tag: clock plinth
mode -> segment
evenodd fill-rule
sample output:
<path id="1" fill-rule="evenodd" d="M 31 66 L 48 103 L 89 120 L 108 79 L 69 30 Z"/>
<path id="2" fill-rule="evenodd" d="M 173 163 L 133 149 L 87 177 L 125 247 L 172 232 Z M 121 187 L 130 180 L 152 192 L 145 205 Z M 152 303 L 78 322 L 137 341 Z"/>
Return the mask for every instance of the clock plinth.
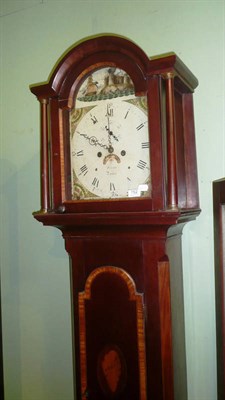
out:
<path id="1" fill-rule="evenodd" d="M 184 224 L 196 218 L 200 211 L 199 206 L 192 95 L 198 81 L 175 54 L 150 59 L 133 43 L 118 36 L 101 36 L 83 42 L 68 52 L 55 69 L 48 83 L 30 88 L 41 102 L 41 177 L 41 211 L 34 213 L 34 217 L 45 225 L 55 226 L 61 230 L 71 262 L 72 298 L 75 366 L 76 398 L 96 400 L 115 398 L 141 400 L 185 400 L 187 396 L 182 279 L 181 235 Z"/>

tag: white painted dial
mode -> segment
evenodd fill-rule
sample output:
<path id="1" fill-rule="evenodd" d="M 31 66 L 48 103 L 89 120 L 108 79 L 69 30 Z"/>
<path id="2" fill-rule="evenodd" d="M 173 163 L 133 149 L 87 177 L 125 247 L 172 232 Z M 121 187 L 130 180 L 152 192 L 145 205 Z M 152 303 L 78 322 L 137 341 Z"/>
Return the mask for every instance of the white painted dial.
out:
<path id="1" fill-rule="evenodd" d="M 150 191 L 150 163 L 149 150 L 148 119 L 144 111 L 130 102 L 117 98 L 109 100 L 100 101 L 87 112 L 76 126 L 71 139 L 71 171 L 75 181 L 73 198 L 115 198 L 138 197 L 149 195 Z"/>

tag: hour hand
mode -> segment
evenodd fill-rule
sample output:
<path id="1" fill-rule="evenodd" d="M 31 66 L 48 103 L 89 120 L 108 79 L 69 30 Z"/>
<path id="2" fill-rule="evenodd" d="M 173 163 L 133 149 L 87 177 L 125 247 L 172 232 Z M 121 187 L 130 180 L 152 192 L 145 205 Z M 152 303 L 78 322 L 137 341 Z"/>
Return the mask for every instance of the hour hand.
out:
<path id="1" fill-rule="evenodd" d="M 105 128 L 108 132 L 108 135 L 112 137 L 117 141 L 118 141 L 118 137 L 114 135 L 112 131 L 111 131 L 109 127 L 105 126 Z"/>
<path id="2" fill-rule="evenodd" d="M 109 151 L 109 146 L 107 146 L 107 145 L 100 142 L 99 141 L 95 136 L 90 136 L 85 133 L 81 133 L 77 131 L 76 132 L 76 133 L 83 137 L 88 141 L 91 146 L 99 146 Z"/>

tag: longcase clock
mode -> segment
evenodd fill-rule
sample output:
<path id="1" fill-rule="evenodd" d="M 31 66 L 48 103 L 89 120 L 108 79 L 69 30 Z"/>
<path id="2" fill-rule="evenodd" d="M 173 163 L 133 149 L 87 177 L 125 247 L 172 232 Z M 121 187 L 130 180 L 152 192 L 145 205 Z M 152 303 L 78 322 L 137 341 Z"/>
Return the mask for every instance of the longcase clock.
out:
<path id="1" fill-rule="evenodd" d="M 182 276 L 181 237 L 183 226 L 199 214 L 199 207 L 193 105 L 193 93 L 198 83 L 196 78 L 174 53 L 150 58 L 134 43 L 122 37 L 107 35 L 84 40 L 67 52 L 57 65 L 47 83 L 31 86 L 31 90 L 38 98 L 41 108 L 41 210 L 34 213 L 34 217 L 45 225 L 55 226 L 61 230 L 70 259 L 72 291 L 72 313 L 74 338 L 74 366 L 75 397 L 79 399 L 102 400 L 108 399 L 137 400 L 186 400 L 187 394 Z"/>
<path id="2" fill-rule="evenodd" d="M 213 181 L 213 205 L 214 227 L 214 243 L 215 265 L 215 283 L 216 305 L 216 327 L 217 349 L 217 390 L 218 400 L 223 400 L 225 395 L 225 178 L 219 180 Z"/>

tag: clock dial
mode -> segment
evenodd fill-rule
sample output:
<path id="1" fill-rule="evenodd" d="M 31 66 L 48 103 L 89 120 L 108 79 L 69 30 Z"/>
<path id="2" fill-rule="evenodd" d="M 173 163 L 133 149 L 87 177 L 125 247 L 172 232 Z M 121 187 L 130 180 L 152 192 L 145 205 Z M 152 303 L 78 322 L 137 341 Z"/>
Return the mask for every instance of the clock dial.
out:
<path id="1" fill-rule="evenodd" d="M 148 122 L 148 118 L 144 109 L 141 105 L 145 100 L 142 98 L 138 98 L 133 95 L 112 98 L 107 98 L 99 101 L 89 102 L 87 107 L 83 108 L 79 115 L 78 120 L 76 120 L 76 110 L 74 112 L 73 120 L 77 121 L 72 125 L 71 134 L 71 162 L 72 186 L 72 199 L 90 199 L 101 198 L 105 199 L 150 196 L 150 171 Z"/>

